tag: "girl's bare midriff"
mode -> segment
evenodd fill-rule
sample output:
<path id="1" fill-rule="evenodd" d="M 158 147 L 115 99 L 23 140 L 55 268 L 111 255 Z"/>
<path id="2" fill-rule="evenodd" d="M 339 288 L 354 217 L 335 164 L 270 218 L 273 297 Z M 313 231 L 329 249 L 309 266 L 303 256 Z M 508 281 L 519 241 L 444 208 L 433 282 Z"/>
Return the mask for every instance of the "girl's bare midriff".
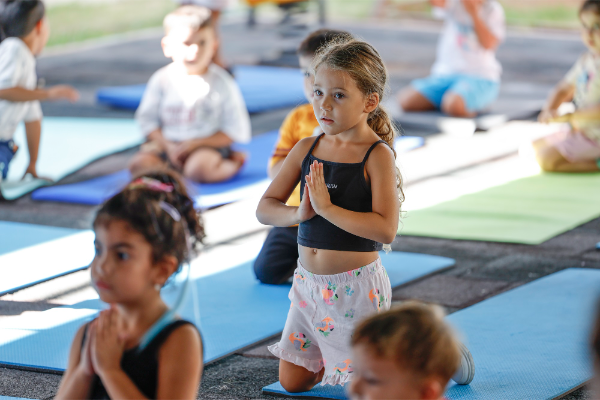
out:
<path id="1" fill-rule="evenodd" d="M 368 252 L 360 252 L 342 251 L 318 249 L 298 245 L 300 262 L 303 268 L 317 275 L 333 275 L 353 270 L 369 264 L 377 260 L 379 256 L 378 251 Z"/>

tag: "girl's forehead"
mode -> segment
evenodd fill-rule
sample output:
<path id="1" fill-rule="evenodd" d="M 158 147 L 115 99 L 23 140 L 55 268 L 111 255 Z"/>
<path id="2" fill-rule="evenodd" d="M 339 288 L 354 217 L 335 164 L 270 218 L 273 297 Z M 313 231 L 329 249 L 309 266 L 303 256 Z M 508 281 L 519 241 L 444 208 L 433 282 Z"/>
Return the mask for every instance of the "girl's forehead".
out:
<path id="1" fill-rule="evenodd" d="M 342 70 L 336 69 L 331 68 L 327 66 L 320 66 L 315 73 L 315 85 L 324 86 L 343 88 L 346 89 L 357 88 L 357 85 L 348 72 Z"/>

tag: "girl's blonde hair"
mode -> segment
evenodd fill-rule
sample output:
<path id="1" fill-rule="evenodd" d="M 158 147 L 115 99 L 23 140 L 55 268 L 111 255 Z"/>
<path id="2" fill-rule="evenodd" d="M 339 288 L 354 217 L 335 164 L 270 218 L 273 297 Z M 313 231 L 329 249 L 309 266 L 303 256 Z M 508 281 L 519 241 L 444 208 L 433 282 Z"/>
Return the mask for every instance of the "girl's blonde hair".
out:
<path id="1" fill-rule="evenodd" d="M 315 73 L 320 66 L 324 65 L 332 69 L 346 72 L 355 82 L 360 91 L 366 96 L 376 93 L 379 97 L 379 103 L 376 109 L 369 114 L 367 122 L 370 128 L 387 143 L 392 150 L 396 159 L 396 153 L 394 149 L 394 139 L 397 135 L 397 129 L 386 111 L 381 105 L 384 95 L 388 92 L 387 79 L 387 71 L 381 57 L 375 48 L 367 42 L 356 39 L 349 34 L 339 36 L 319 49 L 313 61 L 312 68 Z M 396 166 L 397 185 L 400 203 L 404 201 L 403 183 L 401 173 Z"/>
<path id="2" fill-rule="evenodd" d="M 415 301 L 408 301 L 387 311 L 373 316 L 362 322 L 356 329 L 351 340 L 352 347 L 363 344 L 378 357 L 389 359 L 393 360 L 399 367 L 406 369 L 422 378 L 429 377 L 436 377 L 446 384 L 458 369 L 460 362 L 460 356 L 459 343 L 453 330 L 444 319 L 444 312 L 439 306 L 422 303 Z"/>

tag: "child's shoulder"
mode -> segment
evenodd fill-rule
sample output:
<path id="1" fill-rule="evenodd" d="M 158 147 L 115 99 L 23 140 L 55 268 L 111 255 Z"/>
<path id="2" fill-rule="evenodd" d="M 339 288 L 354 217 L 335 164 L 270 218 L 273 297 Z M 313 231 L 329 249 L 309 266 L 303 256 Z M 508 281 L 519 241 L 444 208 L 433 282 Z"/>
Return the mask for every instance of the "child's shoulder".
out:
<path id="1" fill-rule="evenodd" d="M 0 44 L 0 56 L 7 56 L 13 58 L 18 58 L 27 57 L 29 53 L 31 58 L 34 58 L 27 47 L 21 39 L 13 37 L 10 37 L 3 40 Z"/>

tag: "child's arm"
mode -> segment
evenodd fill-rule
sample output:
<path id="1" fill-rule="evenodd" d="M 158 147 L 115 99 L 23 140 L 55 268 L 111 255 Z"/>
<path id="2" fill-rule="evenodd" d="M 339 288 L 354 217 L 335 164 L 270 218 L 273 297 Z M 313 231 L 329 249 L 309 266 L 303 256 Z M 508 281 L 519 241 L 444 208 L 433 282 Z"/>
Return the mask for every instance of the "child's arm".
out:
<path id="1" fill-rule="evenodd" d="M 171 334 L 161 347 L 159 354 L 158 388 L 157 393 L 157 399 L 196 399 L 198 389 L 203 368 L 202 364 L 203 354 L 202 344 L 197 330 L 188 324 L 175 330 Z"/>
<path id="2" fill-rule="evenodd" d="M 372 152 L 367 163 L 366 169 L 371 182 L 372 202 L 372 212 L 355 212 L 333 205 L 330 200 L 328 190 L 325 184 L 322 164 L 315 162 L 311 167 L 311 172 L 307 182 L 309 189 L 311 204 L 316 213 L 343 230 L 358 236 L 387 244 L 393 242 L 397 233 L 399 218 L 399 212 L 400 206 L 396 184 L 396 172 L 395 159 L 389 146 L 379 145 Z"/>
<path id="3" fill-rule="evenodd" d="M 32 90 L 21 87 L 14 87 L 0 90 L 0 99 L 15 102 L 19 102 L 53 100 L 57 100 L 62 98 L 67 99 L 72 102 L 78 101 L 79 96 L 78 92 L 73 87 L 66 85 L 58 85 L 45 89 L 34 89 Z"/>
<path id="4" fill-rule="evenodd" d="M 94 322 L 88 325 L 88 331 L 85 342 L 82 347 L 83 334 L 85 330 L 85 325 L 78 330 L 72 343 L 69 356 L 67 368 L 63 376 L 58 390 L 55 399 L 59 400 L 66 399 L 88 399 L 94 372 L 91 362 L 90 353 L 90 328 Z"/>
<path id="5" fill-rule="evenodd" d="M 551 122 L 551 119 L 556 118 L 558 109 L 562 103 L 572 100 L 575 92 L 575 86 L 571 83 L 563 79 L 553 90 L 550 95 L 538 117 L 538 121 L 545 123 Z"/>
<path id="6" fill-rule="evenodd" d="M 492 50 L 496 48 L 500 41 L 492 32 L 485 22 L 479 16 L 480 3 L 472 0 L 461 0 L 465 9 L 469 14 L 473 21 L 473 27 L 479 42 L 481 46 L 488 50 Z"/>
<path id="7" fill-rule="evenodd" d="M 283 227 L 291 226 L 312 218 L 315 214 L 310 205 L 310 200 L 306 193 L 302 200 L 300 207 L 287 206 L 285 203 L 287 201 L 300 180 L 302 162 L 308 151 L 314 142 L 315 138 L 311 137 L 302 140 L 294 147 L 285 159 L 279 172 L 274 179 L 259 202 L 256 213 L 257 218 L 262 224 Z"/>

